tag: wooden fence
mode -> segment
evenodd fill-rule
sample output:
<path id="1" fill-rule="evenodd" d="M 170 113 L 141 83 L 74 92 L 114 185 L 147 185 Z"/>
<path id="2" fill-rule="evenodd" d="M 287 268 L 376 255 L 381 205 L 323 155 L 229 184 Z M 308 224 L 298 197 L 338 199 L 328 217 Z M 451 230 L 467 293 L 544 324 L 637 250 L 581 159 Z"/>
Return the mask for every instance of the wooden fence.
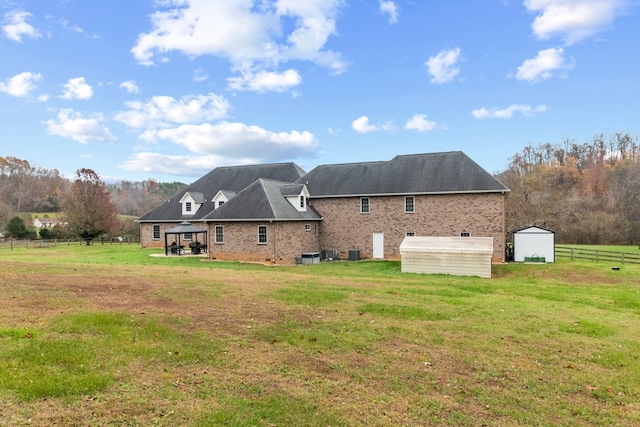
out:
<path id="1" fill-rule="evenodd" d="M 586 260 L 601 262 L 612 262 L 624 264 L 626 263 L 633 264 L 640 264 L 640 254 L 610 251 L 594 249 L 579 248 L 557 245 L 555 247 L 555 256 L 564 258 Z"/>
<path id="2" fill-rule="evenodd" d="M 84 245 L 97 245 L 130 244 L 139 243 L 139 236 L 129 236 L 107 237 L 104 236 L 91 239 L 84 239 L 80 238 L 70 239 L 47 239 L 19 240 L 5 239 L 4 241 L 0 241 L 0 250 L 5 249 L 13 250 L 21 248 L 25 249 L 46 248 L 61 246 Z"/>

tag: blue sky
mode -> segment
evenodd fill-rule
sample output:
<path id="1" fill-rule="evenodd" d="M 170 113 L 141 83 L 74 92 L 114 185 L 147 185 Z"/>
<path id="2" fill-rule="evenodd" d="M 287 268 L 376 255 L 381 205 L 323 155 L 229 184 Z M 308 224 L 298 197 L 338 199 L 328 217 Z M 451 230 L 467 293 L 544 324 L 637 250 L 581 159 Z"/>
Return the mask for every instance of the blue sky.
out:
<path id="1" fill-rule="evenodd" d="M 14 156 L 70 177 L 80 168 L 92 168 L 105 180 L 145 180 L 191 182 L 217 166 L 293 161 L 308 171 L 320 164 L 388 160 L 399 154 L 462 150 L 492 174 L 506 169 L 510 158 L 528 144 L 558 143 L 568 138 L 587 143 L 595 134 L 640 133 L 640 5 L 638 0 L 145 0 L 130 1 L 42 0 L 0 0 L 0 156 Z"/>

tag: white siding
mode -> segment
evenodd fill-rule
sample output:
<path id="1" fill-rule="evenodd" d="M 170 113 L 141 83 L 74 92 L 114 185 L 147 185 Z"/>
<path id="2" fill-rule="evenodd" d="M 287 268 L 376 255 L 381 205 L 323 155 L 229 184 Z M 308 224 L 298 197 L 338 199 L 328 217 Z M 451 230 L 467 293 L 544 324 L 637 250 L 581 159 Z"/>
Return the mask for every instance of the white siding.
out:
<path id="1" fill-rule="evenodd" d="M 531 227 L 514 232 L 513 236 L 514 244 L 514 262 L 524 262 L 526 257 L 531 257 L 536 256 L 545 258 L 545 262 L 555 262 L 555 236 L 553 232 L 536 227 Z"/>
<path id="2" fill-rule="evenodd" d="M 491 260 L 493 252 L 493 238 L 489 237 L 406 237 L 400 247 L 401 261 L 401 271 L 406 272 L 432 274 L 446 274 L 462 276 L 476 276 L 486 278 L 491 278 Z"/>

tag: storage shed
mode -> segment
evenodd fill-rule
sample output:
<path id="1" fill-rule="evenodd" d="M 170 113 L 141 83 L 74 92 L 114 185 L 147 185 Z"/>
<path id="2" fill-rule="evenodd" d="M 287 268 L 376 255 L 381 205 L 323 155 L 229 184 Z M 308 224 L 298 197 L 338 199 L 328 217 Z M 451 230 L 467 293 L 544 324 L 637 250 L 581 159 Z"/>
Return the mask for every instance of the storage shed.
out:
<path id="1" fill-rule="evenodd" d="M 555 232 L 546 229 L 534 226 L 530 226 L 513 231 L 514 262 L 555 262 Z"/>
<path id="2" fill-rule="evenodd" d="M 432 237 L 413 236 L 405 238 L 400 246 L 401 262 L 401 272 L 436 274 L 446 274 L 462 276 L 478 276 L 484 278 L 491 278 L 491 262 L 493 251 L 493 237 Z"/>

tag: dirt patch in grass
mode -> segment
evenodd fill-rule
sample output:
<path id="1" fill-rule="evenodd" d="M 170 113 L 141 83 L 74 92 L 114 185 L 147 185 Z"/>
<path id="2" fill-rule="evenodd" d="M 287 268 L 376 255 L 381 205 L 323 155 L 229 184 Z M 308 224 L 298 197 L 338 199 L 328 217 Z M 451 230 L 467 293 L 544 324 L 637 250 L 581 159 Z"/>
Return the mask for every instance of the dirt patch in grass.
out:
<path id="1" fill-rule="evenodd" d="M 508 286 L 486 281 L 459 284 L 458 294 L 448 287 L 447 278 L 378 278 L 331 274 L 310 275 L 308 271 L 267 269 L 243 270 L 221 268 L 192 270 L 179 266 L 45 266 L 34 269 L 21 262 L 4 262 L 0 271 L 0 330 L 33 332 L 33 338 L 0 335 L 0 346 L 22 345 L 28 339 L 56 339 L 65 334 L 51 326 L 79 314 L 112 313 L 117 321 L 130 320 L 138 327 L 87 335 L 100 345 L 122 347 L 120 351 L 101 356 L 111 380 L 106 387 L 86 393 L 22 400 L 8 387 L 0 388 L 0 419 L 8 425 L 340 425 L 469 425 L 634 425 L 640 421 L 635 402 L 639 391 L 619 377 L 621 372 L 589 362 L 595 351 L 616 337 L 617 328 L 605 336 L 562 332 L 555 323 L 543 323 L 556 311 L 574 310 L 576 319 L 581 312 L 574 302 L 564 307 L 561 298 L 542 301 L 555 307 L 553 312 L 528 306 L 517 306 L 531 317 L 493 308 L 519 304 Z M 392 316 L 357 309 L 381 304 L 422 307 L 427 311 L 454 313 L 450 316 Z M 535 280 L 555 280 L 568 285 L 579 277 L 555 271 L 530 270 Z M 463 311 L 453 298 L 471 285 L 496 287 L 491 293 L 465 292 Z M 556 350 L 574 347 L 581 349 L 572 359 Z M 541 323 L 539 329 L 520 327 L 529 318 Z M 582 283 L 584 287 L 608 277 L 604 272 L 598 277 Z M 638 319 L 626 319 L 626 327 L 638 327 Z M 425 292 L 411 292 L 418 286 L 425 286 Z M 86 339 L 78 332 L 73 339 Z M 331 296 L 323 304 L 321 295 Z"/>

